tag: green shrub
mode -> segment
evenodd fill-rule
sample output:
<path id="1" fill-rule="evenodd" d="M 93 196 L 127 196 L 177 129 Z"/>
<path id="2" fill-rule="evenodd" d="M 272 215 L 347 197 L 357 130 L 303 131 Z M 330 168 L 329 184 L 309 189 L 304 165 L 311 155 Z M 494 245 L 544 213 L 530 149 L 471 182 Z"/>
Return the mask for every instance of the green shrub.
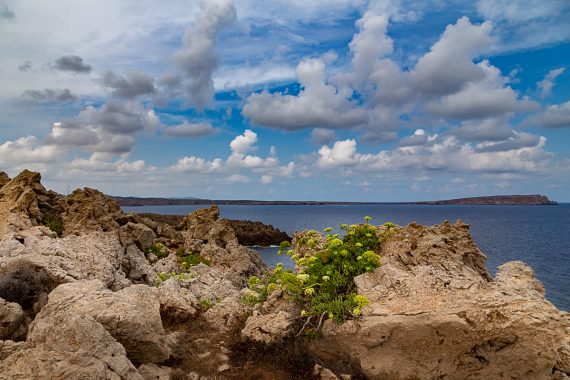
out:
<path id="1" fill-rule="evenodd" d="M 382 240 L 390 234 L 394 225 L 387 223 L 381 230 L 369 224 L 371 217 L 365 217 L 365 224 L 343 225 L 339 226 L 344 233 L 343 237 L 332 232 L 332 228 L 324 229 L 325 235 L 313 230 L 305 231 L 297 240 L 295 247 L 291 250 L 291 244 L 287 242 L 281 243 L 280 254 L 287 252 L 295 263 L 298 270 L 296 274 L 289 270 L 284 270 L 281 264 L 262 281 L 256 277 L 250 277 L 249 289 L 244 298 L 244 302 L 251 304 L 264 301 L 275 287 L 279 286 L 303 307 L 302 315 L 316 316 L 319 321 L 325 316 L 339 323 L 350 317 L 360 316 L 363 306 L 369 305 L 366 297 L 356 294 L 355 277 L 363 273 L 372 271 L 381 265 L 378 253 Z"/>
<path id="2" fill-rule="evenodd" d="M 178 257 L 180 263 L 184 269 L 184 270 L 188 271 L 191 267 L 202 263 L 209 266 L 211 262 L 206 258 L 196 253 L 190 252 L 192 251 L 186 252 L 182 247 L 177 250 L 176 254 Z"/>
<path id="3" fill-rule="evenodd" d="M 161 243 L 160 242 L 147 248 L 144 251 L 145 256 L 149 256 L 147 255 L 152 254 L 156 255 L 159 258 L 167 257 L 168 255 L 168 251 L 165 246 Z"/>
<path id="4" fill-rule="evenodd" d="M 51 230 L 55 232 L 59 237 L 61 237 L 63 232 L 63 222 L 61 218 L 57 216 L 46 216 L 43 220 L 43 224 Z"/>
<path id="5" fill-rule="evenodd" d="M 199 301 L 199 305 L 202 310 L 205 311 L 206 311 L 213 306 L 213 302 L 211 300 L 207 299 L 200 299 Z"/>
<path id="6" fill-rule="evenodd" d="M 184 272 L 179 274 L 173 271 L 174 272 L 167 273 L 169 272 L 162 272 L 158 274 L 158 278 L 156 286 L 158 286 L 163 282 L 164 282 L 172 278 L 173 279 L 178 282 L 187 281 L 194 277 L 194 273 Z"/>

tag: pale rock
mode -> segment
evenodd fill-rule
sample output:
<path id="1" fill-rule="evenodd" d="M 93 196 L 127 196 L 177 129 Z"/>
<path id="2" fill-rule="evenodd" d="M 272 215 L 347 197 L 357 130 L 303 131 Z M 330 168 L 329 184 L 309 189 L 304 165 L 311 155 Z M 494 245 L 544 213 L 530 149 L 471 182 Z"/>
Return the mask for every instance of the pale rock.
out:
<path id="1" fill-rule="evenodd" d="M 132 223 L 130 222 L 125 225 L 120 227 L 119 232 L 120 239 L 123 246 L 128 246 L 134 243 L 139 249 L 143 251 L 153 245 L 156 239 L 156 235 L 152 229 L 141 223 Z"/>
<path id="2" fill-rule="evenodd" d="M 496 379 L 500 378 L 525 379 L 554 379 L 560 374 L 569 373 L 570 315 L 557 309 L 544 298 L 544 289 L 528 266 L 520 262 L 511 262 L 500 267 L 495 279 L 491 279 L 484 267 L 485 257 L 472 241 L 467 225 L 460 222 L 426 227 L 415 224 L 402 228 L 384 242 L 380 253 L 382 266 L 371 273 L 363 274 L 355 279 L 358 291 L 372 302 L 363 311 L 364 317 L 337 325 L 329 321 L 324 324 L 321 338 L 310 343 L 309 351 L 329 364 L 343 358 L 372 379 L 395 379 L 410 378 L 433 379 Z"/>
<path id="3" fill-rule="evenodd" d="M 31 325 L 27 340 L 0 362 L 0 379 L 4 380 L 21 379 L 90 379 L 105 380 L 110 379 L 139 380 L 143 379 L 127 357 L 124 347 L 114 339 L 111 335 L 103 326 L 90 316 L 64 313 L 54 313 L 35 320 Z"/>
<path id="4" fill-rule="evenodd" d="M 291 327 L 293 326 L 294 318 L 288 313 L 284 311 L 280 311 L 275 313 L 260 315 L 255 311 L 247 320 L 245 326 L 242 330 L 242 338 L 251 341 L 268 345 L 273 345 L 281 342 L 292 333 Z"/>
<path id="5" fill-rule="evenodd" d="M 36 318 L 40 320 L 46 316 L 61 314 L 80 315 L 91 316 L 102 325 L 124 346 L 130 359 L 142 363 L 159 363 L 169 358 L 170 351 L 168 348 L 160 314 L 160 302 L 153 289 L 145 285 L 134 285 L 117 292 L 106 290 L 104 284 L 97 280 L 68 283 L 57 287 L 49 296 L 49 301 Z"/>

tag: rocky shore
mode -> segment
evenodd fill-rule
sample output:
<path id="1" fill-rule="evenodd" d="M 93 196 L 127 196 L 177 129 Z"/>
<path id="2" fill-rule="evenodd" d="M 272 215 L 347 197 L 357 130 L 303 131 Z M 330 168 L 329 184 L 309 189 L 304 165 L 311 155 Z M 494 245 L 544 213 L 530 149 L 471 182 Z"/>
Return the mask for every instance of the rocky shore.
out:
<path id="1" fill-rule="evenodd" d="M 431 226 L 413 224 L 396 229 L 380 246 L 381 267 L 355 278 L 356 290 L 370 301 L 360 316 L 339 324 L 324 318 L 315 337 L 299 334 L 306 322 L 298 305 L 277 288 L 264 302 L 252 306 L 242 302 L 250 275 L 262 277 L 268 269 L 256 252 L 239 243 L 240 224 L 221 219 L 216 206 L 192 212 L 175 225 L 143 215 L 123 213 L 116 201 L 93 189 L 79 189 L 65 197 L 42 187 L 40 174 L 25 170 L 13 179 L 0 172 L 0 379 L 386 379 L 564 379 L 570 376 L 570 314 L 559 310 L 544 298 L 544 289 L 530 267 L 519 261 L 503 264 L 493 279 L 485 269 L 485 258 L 471 238 L 468 226 L 460 221 Z"/>

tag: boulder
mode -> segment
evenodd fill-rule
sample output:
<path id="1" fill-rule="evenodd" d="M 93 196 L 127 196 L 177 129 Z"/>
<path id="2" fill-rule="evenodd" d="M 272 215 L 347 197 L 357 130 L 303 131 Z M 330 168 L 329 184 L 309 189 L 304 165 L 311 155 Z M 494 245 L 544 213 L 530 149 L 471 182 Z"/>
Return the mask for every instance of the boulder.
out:
<path id="1" fill-rule="evenodd" d="M 168 359 L 170 352 L 168 348 L 160 314 L 160 302 L 153 289 L 143 285 L 133 285 L 115 293 L 106 289 L 102 282 L 95 280 L 68 283 L 57 287 L 49 296 L 49 302 L 36 318 L 36 320 L 61 314 L 83 316 L 89 316 L 102 325 L 126 350 L 128 358 L 138 363 L 159 363 Z"/>
<path id="2" fill-rule="evenodd" d="M 195 210 L 183 219 L 183 224 L 185 227 L 187 238 L 202 239 L 206 236 L 212 227 L 213 223 L 219 219 L 219 210 L 218 206 L 214 205 L 209 208 L 203 208 Z"/>
<path id="3" fill-rule="evenodd" d="M 0 379 L 4 380 L 19 379 L 113 379 L 142 380 L 141 376 L 127 357 L 124 347 L 114 339 L 108 331 L 91 316 L 62 313 L 54 313 L 35 320 L 31 325 L 27 341 L 13 348 L 11 353 L 0 362 Z M 2 347 L 0 354 L 4 351 Z"/>
<path id="4" fill-rule="evenodd" d="M 264 246 L 279 245 L 284 241 L 291 242 L 291 238 L 286 233 L 281 231 L 273 226 L 262 223 L 258 221 L 236 220 L 227 220 L 234 231 L 239 244 L 246 246 Z"/>
<path id="5" fill-rule="evenodd" d="M 242 338 L 255 342 L 267 345 L 273 345 L 279 343 L 292 332 L 291 329 L 295 320 L 290 314 L 284 311 L 262 315 L 255 311 L 247 320 L 244 329 L 242 329 Z"/>
<path id="6" fill-rule="evenodd" d="M 144 283 L 153 286 L 157 283 L 158 278 L 157 274 L 153 269 L 145 257 L 144 253 L 134 244 L 126 248 L 124 257 L 122 259 L 121 266 L 127 278 L 135 283 Z"/>
<path id="7" fill-rule="evenodd" d="M 14 233 L 3 234 L 0 239 L 0 268 L 15 265 L 19 261 L 24 260 L 42 269 L 55 281 L 59 283 L 88 279 L 99 279 L 112 289 L 121 289 L 131 284 L 122 269 L 124 250 L 116 233 L 92 232 L 81 236 L 71 235 L 56 239 L 52 231 L 44 227 L 38 226 Z"/>
<path id="8" fill-rule="evenodd" d="M 322 338 L 310 342 L 310 351 L 332 367 L 336 361 L 345 360 L 363 372 L 367 378 L 386 379 L 418 378 L 425 379 L 497 379 L 501 378 L 532 379 L 555 379 L 570 373 L 570 315 L 557 309 L 544 298 L 544 290 L 529 267 L 520 262 L 508 263 L 500 267 L 495 279 L 491 279 L 484 267 L 485 258 L 472 241 L 467 225 L 459 222 L 426 227 L 413 224 L 399 230 L 382 244 L 382 266 L 355 279 L 358 292 L 370 299 L 370 305 L 363 310 L 363 317 L 337 325 L 328 321 L 323 325 Z"/>
<path id="9" fill-rule="evenodd" d="M 64 228 L 63 229 L 63 235 L 66 236 L 74 234 L 79 235 L 94 231 L 99 232 L 116 231 L 120 225 L 114 220 L 123 214 L 117 202 L 112 198 L 106 196 L 98 190 L 87 188 L 74 190 L 70 195 L 65 198 L 64 212 L 62 216 Z"/>
<path id="10" fill-rule="evenodd" d="M 20 305 L 12 302 L 8 302 L 1 298 L 0 299 L 0 340 L 19 340 L 25 338 L 27 330 L 26 322 L 26 318 Z"/>
<path id="11" fill-rule="evenodd" d="M 134 243 L 142 251 L 150 247 L 155 243 L 156 235 L 152 229 L 141 223 L 134 223 L 130 222 L 120 227 L 119 234 L 121 242 L 124 246 L 128 246 Z"/>

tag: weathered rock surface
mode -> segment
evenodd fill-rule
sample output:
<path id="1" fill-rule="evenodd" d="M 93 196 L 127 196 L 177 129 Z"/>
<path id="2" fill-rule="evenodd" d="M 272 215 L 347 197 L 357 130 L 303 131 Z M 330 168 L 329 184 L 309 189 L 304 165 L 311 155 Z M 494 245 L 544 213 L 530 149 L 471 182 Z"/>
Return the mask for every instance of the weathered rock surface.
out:
<path id="1" fill-rule="evenodd" d="M 25 337 L 26 333 L 26 318 L 20 305 L 12 302 L 8 302 L 1 298 L 0 299 L 0 340 L 18 340 Z"/>
<path id="2" fill-rule="evenodd" d="M 0 189 L 6 184 L 10 181 L 10 179 L 6 172 L 0 171 Z"/>
<path id="3" fill-rule="evenodd" d="M 114 199 L 106 196 L 97 190 L 88 188 L 83 189 L 77 189 L 65 198 L 65 211 L 62 216 L 64 227 L 63 234 L 65 236 L 73 234 L 84 234 L 89 231 L 99 232 L 114 231 L 118 229 L 119 224 L 114 220 L 122 214 L 120 207 Z"/>
<path id="4" fill-rule="evenodd" d="M 291 241 L 291 238 L 286 233 L 281 231 L 273 226 L 262 223 L 258 221 L 236 220 L 228 220 L 231 226 L 234 231 L 239 244 L 246 246 L 252 246 L 256 245 L 263 246 L 279 245 L 282 241 Z"/>
<path id="5" fill-rule="evenodd" d="M 244 286 L 249 275 L 259 275 L 268 268 L 263 262 L 257 252 L 240 245 L 230 224 L 224 220 L 219 220 L 219 210 L 217 206 L 213 206 L 207 209 L 197 209 L 185 218 L 184 224 L 187 228 L 185 236 L 185 248 L 190 251 L 197 252 L 211 261 L 213 266 L 222 270 L 224 276 L 237 286 Z"/>
<path id="6" fill-rule="evenodd" d="M 160 313 L 160 303 L 152 288 L 144 285 L 134 285 L 117 292 L 112 292 L 106 289 L 105 284 L 99 281 L 83 281 L 65 284 L 58 287 L 50 294 L 48 303 L 36 318 L 40 320 L 58 314 L 90 316 L 99 323 L 118 341 L 124 346 L 130 359 L 140 363 L 159 363 L 169 358 L 170 351 L 166 344 L 166 338 L 162 324 Z"/>
<path id="7" fill-rule="evenodd" d="M 0 362 L 0 379 L 4 380 L 25 379 L 99 379 L 103 380 L 114 379 L 142 380 L 141 376 L 126 356 L 125 350 L 102 325 L 89 316 L 58 313 L 49 317 L 37 319 L 31 325 L 27 341 L 19 346 L 9 355 Z"/>
<path id="8" fill-rule="evenodd" d="M 446 223 L 430 227 L 412 225 L 401 229 L 383 244 L 381 253 L 383 265 L 373 272 L 355 278 L 359 294 L 365 295 L 371 302 L 362 319 L 349 321 L 339 326 L 326 322 L 323 331 L 323 337 L 311 343 L 311 351 L 325 361 L 332 363 L 340 358 L 350 361 L 370 378 L 385 379 L 558 379 L 570 374 L 570 315 L 560 311 L 544 298 L 544 290 L 529 267 L 520 262 L 507 263 L 500 267 L 495 279 L 491 279 L 484 268 L 484 256 L 471 240 L 467 225 L 459 222 L 453 225 Z"/>

